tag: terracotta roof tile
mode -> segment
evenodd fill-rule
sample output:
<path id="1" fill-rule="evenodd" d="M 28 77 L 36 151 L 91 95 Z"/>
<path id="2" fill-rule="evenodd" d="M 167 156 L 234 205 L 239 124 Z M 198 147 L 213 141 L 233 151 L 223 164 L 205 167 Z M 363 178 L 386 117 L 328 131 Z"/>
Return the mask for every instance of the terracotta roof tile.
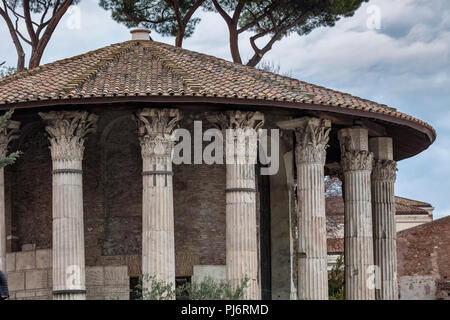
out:
<path id="1" fill-rule="evenodd" d="M 217 97 L 297 102 L 333 106 L 340 108 L 358 109 L 370 112 L 389 114 L 394 117 L 407 119 L 433 130 L 428 124 L 411 116 L 399 112 L 392 108 L 350 95 L 265 71 L 234 63 L 221 59 L 154 41 L 128 41 L 109 46 L 77 56 L 47 64 L 33 69 L 0 79 L 0 106 L 20 102 L 37 101 L 43 99 L 67 99 L 77 97 L 84 98 L 133 95 L 138 96 L 182 96 L 187 95 L 194 96 Z"/>
<path id="2" fill-rule="evenodd" d="M 430 204 L 423 202 L 395 196 L 396 215 L 404 215 L 409 214 L 426 215 L 430 213 L 426 209 L 427 207 L 432 208 Z M 344 203 L 342 197 L 330 197 L 326 199 L 326 211 L 327 217 L 340 216 L 344 215 Z"/>

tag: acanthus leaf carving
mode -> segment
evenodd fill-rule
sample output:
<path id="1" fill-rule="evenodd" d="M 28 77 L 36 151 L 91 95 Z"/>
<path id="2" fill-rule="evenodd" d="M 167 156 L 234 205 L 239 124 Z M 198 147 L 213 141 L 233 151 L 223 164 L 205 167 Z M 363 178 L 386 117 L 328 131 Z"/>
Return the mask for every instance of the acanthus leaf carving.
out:
<path id="1" fill-rule="evenodd" d="M 2 131 L 0 133 L 0 156 L 5 157 L 7 153 L 9 143 L 13 140 L 17 139 L 19 137 L 18 135 L 20 126 L 20 122 L 18 121 L 14 121 L 9 119 L 6 124 Z"/>
<path id="2" fill-rule="evenodd" d="M 141 146 L 141 152 L 143 157 L 151 157 L 164 158 L 171 157 L 174 143 L 174 139 L 172 134 L 182 117 L 181 111 L 177 109 L 153 109 L 145 108 L 137 113 L 134 118 L 138 125 L 138 136 Z"/>
<path id="3" fill-rule="evenodd" d="M 326 121 L 322 119 L 312 118 L 307 118 L 303 125 L 295 129 L 296 143 L 296 160 L 298 164 L 303 163 L 318 163 L 324 165 L 326 160 L 326 150 L 328 146 L 329 134 L 331 129 L 329 125 L 327 125 Z"/>
<path id="4" fill-rule="evenodd" d="M 365 150 L 352 150 L 350 151 L 346 151 L 342 157 L 341 162 L 342 167 L 344 172 L 347 171 L 355 171 L 360 170 L 371 171 L 372 169 L 373 153 Z"/>
<path id="5" fill-rule="evenodd" d="M 223 112 L 215 113 L 209 113 L 207 117 L 208 121 L 214 125 L 218 128 L 222 130 L 230 129 L 237 130 L 239 129 L 244 130 L 252 129 L 256 131 L 261 128 L 264 124 L 264 115 L 259 112 L 251 112 L 236 110 Z"/>
<path id="6" fill-rule="evenodd" d="M 207 120 L 223 132 L 226 136 L 226 162 L 229 164 L 233 163 L 242 164 L 255 164 L 257 157 L 258 130 L 264 126 L 264 115 L 259 112 L 254 112 L 235 110 L 218 113 L 211 113 L 207 116 Z"/>
<path id="7" fill-rule="evenodd" d="M 390 181 L 394 182 L 396 179 L 397 165 L 396 161 L 392 160 L 374 160 L 373 162 L 372 177 L 373 180 L 386 181 Z"/>
<path id="8" fill-rule="evenodd" d="M 45 113 L 39 113 L 40 117 L 47 123 L 45 129 L 49 137 L 51 154 L 53 160 L 69 160 L 82 161 L 84 152 L 84 147 L 85 137 L 89 134 L 95 132 L 98 116 L 89 113 L 85 111 L 53 111 Z"/>

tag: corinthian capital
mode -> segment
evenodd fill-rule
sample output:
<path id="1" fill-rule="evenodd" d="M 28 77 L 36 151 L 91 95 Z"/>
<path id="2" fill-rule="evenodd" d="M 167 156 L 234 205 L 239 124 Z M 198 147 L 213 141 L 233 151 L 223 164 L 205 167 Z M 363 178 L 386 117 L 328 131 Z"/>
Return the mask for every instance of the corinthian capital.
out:
<path id="1" fill-rule="evenodd" d="M 226 163 L 231 164 L 235 163 L 240 164 L 255 164 L 257 159 L 257 153 L 258 131 L 264 124 L 264 115 L 259 112 L 248 112 L 235 110 L 219 113 L 212 113 L 207 116 L 208 121 L 226 133 Z"/>
<path id="2" fill-rule="evenodd" d="M 329 133 L 331 129 L 330 121 L 316 118 L 305 117 L 298 122 L 298 126 L 294 129 L 296 137 L 296 159 L 297 163 L 318 163 L 324 165 L 326 160 L 326 148 L 328 147 Z"/>
<path id="3" fill-rule="evenodd" d="M 85 111 L 53 111 L 46 113 L 39 113 L 39 116 L 45 121 L 46 125 L 45 129 L 49 136 L 50 146 L 52 158 L 54 160 L 72 160 L 81 161 L 83 158 L 85 137 L 90 133 L 95 132 L 98 116 L 91 114 Z"/>
<path id="4" fill-rule="evenodd" d="M 138 112 L 135 117 L 138 125 L 138 135 L 141 146 L 142 156 L 145 157 L 159 156 L 164 157 L 170 157 L 173 146 L 173 141 L 172 132 L 178 124 L 182 117 L 180 110 L 176 109 L 150 109 L 146 108 Z"/>
<path id="5" fill-rule="evenodd" d="M 210 114 L 208 117 L 208 121 L 214 124 L 223 130 L 227 129 L 242 130 L 254 129 L 255 131 L 261 128 L 264 124 L 264 115 L 259 112 L 246 112 L 237 110 L 227 111 L 228 112 Z"/>
<path id="6" fill-rule="evenodd" d="M 355 150 L 351 151 L 346 151 L 342 157 L 341 161 L 341 165 L 344 172 L 348 171 L 365 170 L 369 171 L 372 170 L 373 153 L 363 150 L 360 151 Z"/>
<path id="7" fill-rule="evenodd" d="M 0 156 L 6 156 L 8 145 L 11 141 L 18 138 L 18 134 L 20 125 L 20 122 L 11 120 L 8 120 L 5 126 L 1 132 L 0 130 Z"/>
<path id="8" fill-rule="evenodd" d="M 396 161 L 390 160 L 374 160 L 373 163 L 372 176 L 372 180 L 388 181 L 395 182 L 396 179 L 397 165 Z"/>
<path id="9" fill-rule="evenodd" d="M 182 117 L 180 110 L 176 109 L 152 109 L 146 108 L 136 113 L 136 119 L 138 123 L 139 129 L 139 137 L 151 136 L 156 135 L 170 136 L 173 131 Z"/>

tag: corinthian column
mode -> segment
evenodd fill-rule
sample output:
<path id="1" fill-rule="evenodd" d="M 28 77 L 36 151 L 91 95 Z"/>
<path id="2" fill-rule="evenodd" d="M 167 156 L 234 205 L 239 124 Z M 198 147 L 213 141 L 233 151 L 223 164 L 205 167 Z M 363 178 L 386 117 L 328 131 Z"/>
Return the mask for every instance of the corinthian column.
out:
<path id="1" fill-rule="evenodd" d="M 174 140 L 171 134 L 181 117 L 180 111 L 176 109 L 145 109 L 137 113 L 136 117 L 139 128 L 139 137 L 143 162 L 143 213 L 142 260 L 142 270 L 144 277 L 155 277 L 158 281 L 162 281 L 175 287 L 175 254 L 174 231 L 174 219 L 172 173 L 172 153 Z M 150 281 L 143 281 L 144 289 L 149 289 Z"/>
<path id="2" fill-rule="evenodd" d="M 345 214 L 344 240 L 345 276 L 345 298 L 349 300 L 374 300 L 374 284 L 372 280 L 374 269 L 372 226 L 371 189 L 370 175 L 371 175 L 373 155 L 368 150 L 368 133 L 367 129 L 355 127 L 339 130 L 339 138 L 341 146 L 341 163 L 344 174 Z"/>
<path id="3" fill-rule="evenodd" d="M 296 141 L 297 191 L 298 200 L 297 212 L 299 231 L 298 272 L 298 299 L 303 300 L 328 300 L 327 247 L 324 184 L 324 167 L 326 159 L 326 150 L 329 137 L 330 121 L 313 118 L 305 117 L 298 119 L 285 121 L 277 124 L 283 129 L 295 129 Z"/>
<path id="4" fill-rule="evenodd" d="M 46 123 L 45 129 L 49 136 L 53 170 L 53 186 L 52 190 L 53 196 L 52 206 L 53 218 L 53 300 L 84 300 L 86 295 L 85 282 L 85 260 L 84 237 L 83 210 L 82 169 L 85 136 L 94 131 L 98 116 L 78 111 L 47 112 L 38 114 Z"/>
<path id="5" fill-rule="evenodd" d="M 6 231 L 5 208 L 4 183 L 4 167 L 1 167 L 0 170 L 0 270 L 6 274 Z M 16 134 L 20 126 L 20 122 L 14 121 L 9 120 L 4 129 L 0 133 L 0 158 L 4 160 L 7 155 L 7 151 L 9 142 L 14 139 L 18 137 Z"/>
<path id="6" fill-rule="evenodd" d="M 259 268 L 256 214 L 256 196 L 255 170 L 257 147 L 257 129 L 261 128 L 264 123 L 264 116 L 258 112 L 250 112 L 231 111 L 217 115 L 216 122 L 226 133 L 226 243 L 227 280 L 234 287 L 238 286 L 244 278 L 250 279 L 244 293 L 245 299 L 259 300 L 261 296 L 258 273 Z"/>
<path id="7" fill-rule="evenodd" d="M 396 176 L 397 167 L 393 157 L 392 138 L 386 137 L 379 137 L 369 139 L 370 149 L 374 155 L 372 175 L 372 207 L 373 223 L 374 245 L 374 260 L 375 264 L 378 268 L 375 294 L 377 300 L 398 300 L 397 269 L 396 233 L 395 206 L 395 198 L 394 187 Z"/>

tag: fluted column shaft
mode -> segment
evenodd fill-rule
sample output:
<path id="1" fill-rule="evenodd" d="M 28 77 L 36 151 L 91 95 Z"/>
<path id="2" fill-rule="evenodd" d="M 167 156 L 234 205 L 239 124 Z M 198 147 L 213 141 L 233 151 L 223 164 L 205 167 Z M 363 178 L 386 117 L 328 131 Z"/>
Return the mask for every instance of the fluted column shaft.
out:
<path id="1" fill-rule="evenodd" d="M 144 289 L 148 290 L 151 285 L 149 277 L 155 277 L 157 281 L 162 281 L 175 287 L 175 251 L 174 228 L 173 190 L 172 177 L 172 159 L 173 139 L 171 135 L 174 127 L 181 118 L 180 112 L 176 110 L 162 109 L 144 109 L 138 113 L 136 118 L 139 126 L 139 137 L 143 162 L 143 217 L 142 258 L 142 270 L 144 277 Z"/>
<path id="2" fill-rule="evenodd" d="M 393 161 L 392 139 L 384 137 L 370 139 L 371 150 L 374 154 L 373 168 L 372 173 L 372 205 L 374 245 L 374 261 L 377 268 L 376 288 L 375 293 L 377 300 L 398 300 L 397 270 L 397 263 L 395 205 L 395 198 L 394 187 L 396 176 L 397 166 L 395 161 Z"/>
<path id="3" fill-rule="evenodd" d="M 7 241 L 6 228 L 5 205 L 4 178 L 4 170 L 3 166 L 0 170 L 0 270 L 6 273 L 6 245 Z M 6 124 L 4 129 L 0 133 L 0 157 L 5 158 L 7 154 L 8 145 L 10 141 L 18 137 L 16 134 L 20 126 L 20 122 L 16 121 L 8 120 Z"/>
<path id="4" fill-rule="evenodd" d="M 53 168 L 52 204 L 53 222 L 53 300 L 84 300 L 86 296 L 85 279 L 85 260 L 84 237 L 82 174 L 82 164 L 85 136 L 89 133 L 94 131 L 97 117 L 86 112 L 62 112 L 40 113 L 41 118 L 47 123 L 46 130 L 49 136 Z"/>
<path id="5" fill-rule="evenodd" d="M 263 114 L 256 112 L 229 111 L 229 112 L 212 115 L 209 120 L 220 127 L 226 136 L 226 247 L 227 279 L 234 288 L 241 284 L 244 277 L 249 280 L 244 291 L 245 299 L 257 300 L 261 299 L 261 292 L 258 273 L 259 269 L 257 229 L 255 167 L 257 156 L 257 130 L 263 126 L 264 122 Z"/>
<path id="6" fill-rule="evenodd" d="M 371 214 L 370 177 L 370 171 L 357 170 L 344 172 L 345 180 L 345 225 L 344 229 L 345 279 L 345 298 L 351 300 L 369 300 L 374 298 L 374 294 L 373 289 L 368 288 L 367 283 L 370 275 L 369 270 L 374 265 L 373 258 L 373 246 Z"/>
<path id="7" fill-rule="evenodd" d="M 297 165 L 297 190 L 299 202 L 298 210 L 299 242 L 298 267 L 298 300 L 328 300 L 328 295 L 327 250 L 326 237 L 326 225 L 324 195 L 324 167 L 320 164 L 304 164 Z"/>
<path id="8" fill-rule="evenodd" d="M 143 241 L 142 245 L 143 255 L 143 273 L 156 276 L 159 280 L 174 284 L 175 282 L 175 259 L 174 236 L 173 195 L 172 174 L 153 174 L 150 172 L 161 171 L 172 172 L 171 160 L 165 158 L 143 157 Z"/>
<path id="9" fill-rule="evenodd" d="M 339 133 L 339 137 L 341 144 L 342 168 L 344 173 L 345 203 L 344 249 L 345 269 L 345 299 L 350 300 L 373 300 L 375 296 L 373 285 L 369 282 L 372 275 L 374 262 L 373 251 L 372 217 L 371 198 L 371 175 L 373 155 L 368 150 L 368 137 L 367 130 L 359 128 L 353 129 L 342 129 Z"/>
<path id="10" fill-rule="evenodd" d="M 298 263 L 298 300 L 328 300 L 327 247 L 324 184 L 324 168 L 326 157 L 326 151 L 330 128 L 330 122 L 316 118 L 305 117 L 297 120 L 289 120 L 290 123 L 297 122 L 295 131 L 296 137 L 297 191 L 298 204 L 297 211 L 299 232 Z"/>
<path id="11" fill-rule="evenodd" d="M 85 263 L 84 240 L 83 203 L 82 178 L 82 168 L 81 161 L 63 161 L 53 160 L 53 190 L 52 203 L 53 221 L 52 225 L 53 229 L 53 298 L 56 300 L 80 300 L 85 299 Z M 72 280 L 68 279 L 73 276 Z"/>
<path id="12" fill-rule="evenodd" d="M 245 298 L 255 300 L 260 299 L 260 289 L 258 275 L 259 264 L 258 257 L 256 212 L 255 165 L 239 164 L 227 164 L 226 183 L 227 188 L 226 197 L 226 247 L 227 277 L 232 286 L 236 287 L 245 276 L 249 279 L 248 287 L 245 293 Z"/>

